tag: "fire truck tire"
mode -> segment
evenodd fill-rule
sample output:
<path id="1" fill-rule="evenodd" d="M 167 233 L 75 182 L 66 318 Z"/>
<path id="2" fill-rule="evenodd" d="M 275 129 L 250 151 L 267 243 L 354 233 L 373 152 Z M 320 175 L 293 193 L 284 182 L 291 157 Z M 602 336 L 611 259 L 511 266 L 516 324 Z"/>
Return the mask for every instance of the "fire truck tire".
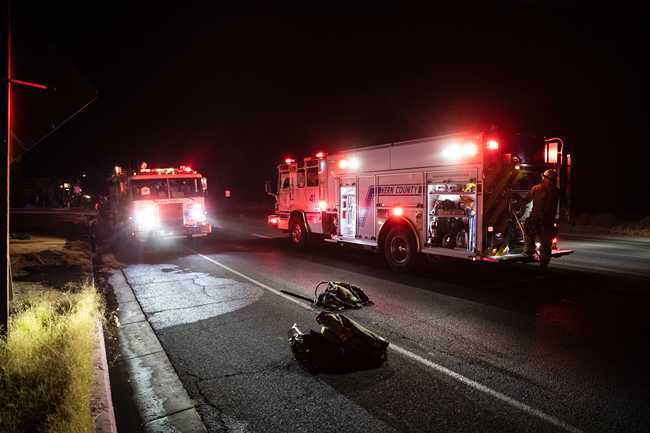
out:
<path id="1" fill-rule="evenodd" d="M 409 271 L 415 268 L 417 251 L 416 243 L 412 233 L 407 227 L 398 226 L 391 229 L 387 235 L 384 244 L 384 256 L 386 261 L 390 268 L 396 271 Z"/>
<path id="2" fill-rule="evenodd" d="M 295 217 L 291 218 L 289 229 L 289 236 L 291 244 L 297 249 L 304 248 L 307 243 L 308 235 L 303 221 L 301 217 Z"/>

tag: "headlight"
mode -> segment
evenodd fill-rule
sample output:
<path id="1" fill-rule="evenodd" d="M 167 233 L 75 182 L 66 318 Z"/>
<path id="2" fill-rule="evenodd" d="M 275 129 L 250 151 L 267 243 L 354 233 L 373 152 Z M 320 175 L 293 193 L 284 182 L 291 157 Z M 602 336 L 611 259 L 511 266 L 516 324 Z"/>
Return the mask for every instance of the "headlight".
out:
<path id="1" fill-rule="evenodd" d="M 191 208 L 189 212 L 189 215 L 192 221 L 202 222 L 206 220 L 206 216 L 202 205 L 198 204 L 194 204 Z"/>
<path id="2" fill-rule="evenodd" d="M 142 228 L 150 228 L 155 227 L 159 225 L 158 214 L 155 206 L 151 205 L 147 205 L 135 210 L 135 221 L 138 226 Z"/>

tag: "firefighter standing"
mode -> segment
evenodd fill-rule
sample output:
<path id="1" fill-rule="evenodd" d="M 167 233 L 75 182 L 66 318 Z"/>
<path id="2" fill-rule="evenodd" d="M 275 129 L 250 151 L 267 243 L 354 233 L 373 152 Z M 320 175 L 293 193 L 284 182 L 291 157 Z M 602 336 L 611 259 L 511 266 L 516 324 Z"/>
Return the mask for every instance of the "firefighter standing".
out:
<path id="1" fill-rule="evenodd" d="M 528 257 L 532 258 L 535 247 L 535 241 L 539 237 L 540 247 L 539 257 L 540 259 L 540 264 L 544 269 L 548 266 L 551 256 L 552 241 L 554 234 L 554 226 L 558 200 L 559 196 L 559 191 L 556 186 L 557 172 L 553 169 L 549 169 L 544 172 L 542 176 L 542 182 L 532 187 L 525 199 L 526 203 L 533 201 L 533 207 L 530 215 L 526 220 L 524 227 L 525 233 L 525 239 L 524 252 Z"/>

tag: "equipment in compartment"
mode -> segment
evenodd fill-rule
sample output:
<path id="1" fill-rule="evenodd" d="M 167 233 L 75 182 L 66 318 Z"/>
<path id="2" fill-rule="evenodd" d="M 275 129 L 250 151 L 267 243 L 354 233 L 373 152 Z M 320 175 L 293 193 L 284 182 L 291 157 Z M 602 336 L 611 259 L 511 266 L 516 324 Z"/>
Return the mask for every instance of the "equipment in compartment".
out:
<path id="1" fill-rule="evenodd" d="M 474 216 L 474 202 L 473 193 L 475 189 L 475 184 L 429 184 L 429 245 L 435 247 L 442 247 L 451 249 L 458 248 L 468 249 L 471 242 Z"/>

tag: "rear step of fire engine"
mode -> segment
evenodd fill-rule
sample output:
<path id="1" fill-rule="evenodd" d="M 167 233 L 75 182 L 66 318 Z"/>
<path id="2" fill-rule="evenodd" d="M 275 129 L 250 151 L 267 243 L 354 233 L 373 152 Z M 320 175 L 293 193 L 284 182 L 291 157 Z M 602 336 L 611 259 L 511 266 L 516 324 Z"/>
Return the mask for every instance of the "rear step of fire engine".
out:
<path id="1" fill-rule="evenodd" d="M 324 241 L 329 243 L 348 244 L 352 244 L 370 247 L 376 247 L 376 242 L 374 241 L 358 239 L 348 238 L 331 239 L 325 238 Z"/>
<path id="2" fill-rule="evenodd" d="M 525 254 L 521 253 L 515 254 L 508 254 L 500 256 L 488 256 L 483 259 L 487 261 L 502 262 L 509 262 L 532 261 Z M 574 250 L 552 250 L 551 256 L 555 258 L 574 253 Z"/>

